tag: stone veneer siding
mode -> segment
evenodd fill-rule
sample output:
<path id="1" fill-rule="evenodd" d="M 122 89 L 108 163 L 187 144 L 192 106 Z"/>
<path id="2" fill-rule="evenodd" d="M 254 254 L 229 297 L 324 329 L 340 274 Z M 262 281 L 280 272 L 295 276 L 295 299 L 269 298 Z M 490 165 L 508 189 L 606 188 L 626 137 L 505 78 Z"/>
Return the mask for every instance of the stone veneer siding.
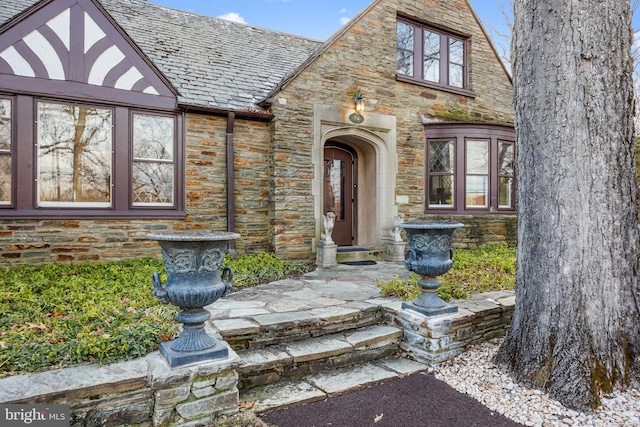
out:
<path id="1" fill-rule="evenodd" d="M 186 158 L 185 162 L 186 186 L 186 217 L 182 219 L 69 219 L 0 220 L 0 267 L 56 262 L 113 261 L 149 256 L 160 257 L 160 252 L 156 242 L 148 241 L 145 237 L 147 233 L 168 230 L 214 230 L 223 231 L 227 229 L 226 192 L 226 134 L 227 118 L 197 114 L 187 114 L 185 118 L 186 128 Z M 236 230 L 242 237 L 235 242 L 237 252 L 256 252 L 269 250 L 268 144 L 269 138 L 269 123 L 236 119 L 234 128 L 235 148 L 235 176 Z"/>
<path id="2" fill-rule="evenodd" d="M 457 229 L 454 234 L 453 248 L 468 248 L 480 246 L 488 244 L 505 244 L 511 247 L 515 247 L 517 243 L 517 215 L 455 215 L 445 216 L 425 215 L 416 220 L 437 221 L 452 221 L 462 223 L 464 227 Z"/>
<path id="3" fill-rule="evenodd" d="M 287 258 L 312 258 L 312 241 L 320 235 L 315 226 L 310 165 L 312 161 L 314 104 L 331 105 L 342 111 L 346 127 L 366 126 L 367 111 L 396 116 L 398 167 L 396 190 L 397 209 L 408 217 L 423 215 L 425 191 L 424 170 L 424 139 L 423 116 L 435 120 L 513 124 L 513 111 L 511 102 L 512 84 L 464 0 L 450 1 L 417 1 L 399 0 L 389 6 L 389 2 L 377 4 L 287 85 L 273 99 L 272 111 L 274 115 L 273 160 L 274 235 L 273 244 L 278 255 Z M 396 81 L 396 19 L 399 12 L 435 25 L 472 36 L 469 49 L 469 86 L 476 94 L 475 98 L 452 94 L 417 85 Z M 353 107 L 353 96 L 360 90 L 365 100 L 365 121 L 359 126 L 345 119 Z"/>

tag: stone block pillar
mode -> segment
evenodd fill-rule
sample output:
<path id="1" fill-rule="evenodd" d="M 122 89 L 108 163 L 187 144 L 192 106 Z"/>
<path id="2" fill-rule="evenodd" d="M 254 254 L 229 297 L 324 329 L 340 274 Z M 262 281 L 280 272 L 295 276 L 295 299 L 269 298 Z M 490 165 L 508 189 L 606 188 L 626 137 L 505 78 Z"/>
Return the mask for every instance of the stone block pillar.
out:
<path id="1" fill-rule="evenodd" d="M 322 241 L 318 243 L 316 260 L 316 264 L 318 268 L 325 268 L 335 266 L 337 265 L 337 250 L 338 246 L 334 243 L 327 243 Z"/>

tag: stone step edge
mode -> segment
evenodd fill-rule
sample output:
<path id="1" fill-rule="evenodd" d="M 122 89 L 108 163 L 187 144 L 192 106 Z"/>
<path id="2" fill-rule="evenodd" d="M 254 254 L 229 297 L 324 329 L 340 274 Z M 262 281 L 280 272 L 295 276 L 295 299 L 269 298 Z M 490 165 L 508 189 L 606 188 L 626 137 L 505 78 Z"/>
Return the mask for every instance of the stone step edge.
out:
<path id="1" fill-rule="evenodd" d="M 254 412 L 262 413 L 317 401 L 367 387 L 382 382 L 403 377 L 428 370 L 428 365 L 404 357 L 395 357 L 383 359 L 354 366 L 308 375 L 299 380 L 291 380 L 274 383 L 244 391 L 240 391 L 240 402 L 243 407 L 251 407 Z"/>
<path id="2" fill-rule="evenodd" d="M 310 373 L 343 366 L 348 366 L 389 356 L 398 352 L 403 336 L 403 330 L 395 327 L 384 325 L 376 325 L 356 330 L 293 342 L 271 347 L 238 351 L 238 355 L 242 361 L 238 368 L 241 388 L 249 388 L 304 375 Z"/>
<path id="3" fill-rule="evenodd" d="M 303 311 L 297 311 L 232 318 L 214 319 L 210 321 L 211 325 L 232 348 L 237 351 L 248 348 L 268 347 L 277 343 L 296 341 L 361 328 L 378 324 L 385 323 L 385 307 L 378 304 L 364 303 L 333 307 L 328 307 Z"/>

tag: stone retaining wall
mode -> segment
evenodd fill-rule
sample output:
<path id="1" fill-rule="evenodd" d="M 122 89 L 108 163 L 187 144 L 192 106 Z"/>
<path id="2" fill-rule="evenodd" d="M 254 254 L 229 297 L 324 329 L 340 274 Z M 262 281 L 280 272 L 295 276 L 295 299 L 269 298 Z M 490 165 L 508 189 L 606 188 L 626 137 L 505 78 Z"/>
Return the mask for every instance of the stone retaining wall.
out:
<path id="1" fill-rule="evenodd" d="M 0 379 L 0 403 L 23 404 L 65 404 L 70 406 L 70 427 L 105 426 L 181 426 L 202 425 L 214 420 L 217 416 L 235 414 L 238 410 L 239 399 L 237 367 L 240 359 L 231 349 L 229 358 L 220 361 L 204 363 L 171 369 L 157 351 L 141 359 L 103 366 L 87 365 L 34 374 L 14 376 Z"/>
<path id="2" fill-rule="evenodd" d="M 469 346 L 505 335 L 510 326 L 515 304 L 514 291 L 497 291 L 480 294 L 468 299 L 451 301 L 452 304 L 458 306 L 459 312 L 447 315 L 427 317 L 411 310 L 402 310 L 397 312 L 394 317 L 394 323 L 404 329 L 404 338 L 400 348 L 410 353 L 418 360 L 430 364 L 438 364 L 461 353 Z"/>

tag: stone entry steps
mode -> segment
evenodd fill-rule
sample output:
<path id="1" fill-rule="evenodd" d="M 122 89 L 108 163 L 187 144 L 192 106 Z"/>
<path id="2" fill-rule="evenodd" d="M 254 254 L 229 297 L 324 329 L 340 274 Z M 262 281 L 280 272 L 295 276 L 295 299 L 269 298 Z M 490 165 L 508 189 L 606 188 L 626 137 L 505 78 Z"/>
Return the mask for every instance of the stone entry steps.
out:
<path id="1" fill-rule="evenodd" d="M 386 255 L 386 249 L 382 248 L 371 248 L 349 247 L 339 247 L 336 254 L 336 260 L 338 263 L 364 261 L 381 261 L 385 259 Z"/>
<path id="2" fill-rule="evenodd" d="M 390 380 L 426 370 L 428 366 L 405 358 L 388 358 L 345 368 L 338 369 L 308 375 L 298 380 L 283 381 L 242 391 L 239 396 L 241 404 L 252 407 L 253 412 L 260 413 L 321 400 L 355 390 L 367 387 L 381 382 Z"/>
<path id="3" fill-rule="evenodd" d="M 338 306 L 330 306 L 301 311 L 294 311 L 278 313 L 261 313 L 248 315 L 244 317 L 216 319 L 214 315 L 213 325 L 223 338 L 234 350 L 239 351 L 249 349 L 264 348 L 289 342 L 303 340 L 380 324 L 385 322 L 385 307 L 364 302 L 354 302 Z M 251 310 L 246 308 L 247 302 L 241 301 L 225 301 L 218 305 L 227 309 L 231 308 L 238 312 L 242 310 Z"/>
<path id="4" fill-rule="evenodd" d="M 387 357 L 398 352 L 403 334 L 402 330 L 394 327 L 378 325 L 304 340 L 291 342 L 265 348 L 261 348 L 238 351 L 241 363 L 238 368 L 239 380 L 238 388 L 242 390 L 313 374 L 332 369 L 359 364 Z"/>

